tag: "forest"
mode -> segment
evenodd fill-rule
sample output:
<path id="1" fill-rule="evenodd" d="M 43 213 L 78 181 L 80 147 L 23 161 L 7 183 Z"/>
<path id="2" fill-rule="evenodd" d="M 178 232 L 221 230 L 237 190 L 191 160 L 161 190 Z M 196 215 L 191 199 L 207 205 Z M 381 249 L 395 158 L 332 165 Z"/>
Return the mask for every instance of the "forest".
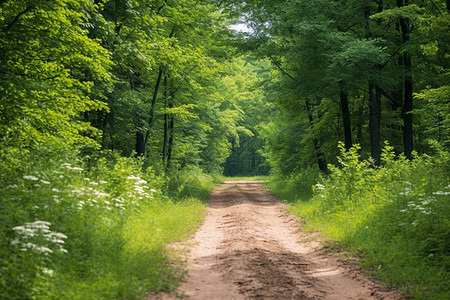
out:
<path id="1" fill-rule="evenodd" d="M 171 255 L 164 245 L 189 237 L 203 221 L 208 193 L 227 176 L 263 176 L 275 195 L 289 203 L 289 211 L 303 218 L 303 230 L 320 230 L 333 243 L 363 258 L 360 263 L 371 274 L 415 299 L 445 299 L 450 297 L 450 152 L 450 1 L 435 0 L 77 0 L 0 0 L 0 299 L 144 299 L 150 293 L 175 289 L 184 273 L 169 266 Z"/>

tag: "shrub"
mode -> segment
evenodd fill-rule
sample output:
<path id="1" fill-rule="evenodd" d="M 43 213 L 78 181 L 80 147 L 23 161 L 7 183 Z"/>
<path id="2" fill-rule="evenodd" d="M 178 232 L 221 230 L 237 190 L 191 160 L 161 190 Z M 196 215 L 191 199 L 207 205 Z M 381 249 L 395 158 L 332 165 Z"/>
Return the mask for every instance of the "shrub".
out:
<path id="1" fill-rule="evenodd" d="M 306 219 L 308 229 L 320 227 L 326 235 L 336 240 L 343 241 L 353 249 L 364 253 L 365 257 L 362 262 L 366 267 L 376 269 L 379 276 L 388 283 L 403 287 L 409 292 L 417 297 L 444 298 L 448 296 L 449 267 L 450 231 L 449 233 L 450 197 L 449 172 L 450 154 L 435 145 L 436 154 L 432 156 L 415 154 L 414 159 L 410 161 L 402 155 L 396 157 L 393 148 L 387 144 L 383 151 L 382 165 L 376 168 L 370 160 L 361 160 L 358 153 L 359 147 L 355 146 L 347 152 L 341 144 L 340 167 L 330 166 L 331 174 L 321 183 L 315 185 L 311 203 L 298 202 L 292 210 Z"/>

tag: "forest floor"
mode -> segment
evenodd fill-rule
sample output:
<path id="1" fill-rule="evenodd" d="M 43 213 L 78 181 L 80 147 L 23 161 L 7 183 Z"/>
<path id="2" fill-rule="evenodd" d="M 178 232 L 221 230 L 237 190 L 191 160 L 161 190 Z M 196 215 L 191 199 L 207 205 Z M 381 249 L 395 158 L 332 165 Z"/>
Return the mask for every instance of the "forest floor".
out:
<path id="1" fill-rule="evenodd" d="M 321 242 L 320 233 L 300 233 L 300 220 L 286 211 L 286 205 L 280 202 L 257 181 L 227 181 L 212 192 L 208 201 L 208 209 L 205 221 L 192 239 L 182 245 L 171 245 L 187 250 L 184 267 L 188 272 L 182 284 L 177 291 L 169 294 L 151 295 L 149 299 L 234 299 L 404 299 L 403 295 L 398 291 L 384 287 L 372 279 L 364 276 L 358 267 L 355 259 L 346 254 L 333 252 Z"/>

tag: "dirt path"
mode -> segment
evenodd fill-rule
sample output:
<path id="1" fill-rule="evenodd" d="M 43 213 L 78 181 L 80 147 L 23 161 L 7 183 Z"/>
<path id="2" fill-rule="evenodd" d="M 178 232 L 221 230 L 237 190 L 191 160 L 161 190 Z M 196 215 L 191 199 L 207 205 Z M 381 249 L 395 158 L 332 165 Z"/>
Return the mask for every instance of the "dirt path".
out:
<path id="1" fill-rule="evenodd" d="M 160 295 L 159 299 L 176 299 L 180 297 L 197 300 L 206 299 L 402 299 L 401 294 L 380 286 L 362 275 L 354 263 L 344 258 L 339 259 L 325 251 L 319 242 L 315 241 L 312 234 L 305 234 L 298 231 L 299 223 L 297 218 L 287 213 L 285 205 L 277 201 L 258 181 L 228 181 L 212 192 L 209 200 L 207 218 L 190 243 L 194 245 L 186 264 L 188 272 L 186 279 L 176 293 Z"/>

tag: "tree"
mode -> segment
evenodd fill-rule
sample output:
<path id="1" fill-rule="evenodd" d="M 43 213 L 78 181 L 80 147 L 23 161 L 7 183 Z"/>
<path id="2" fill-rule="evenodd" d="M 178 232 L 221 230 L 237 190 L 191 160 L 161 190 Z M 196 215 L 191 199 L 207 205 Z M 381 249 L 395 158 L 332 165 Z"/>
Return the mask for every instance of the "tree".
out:
<path id="1" fill-rule="evenodd" d="M 0 175 L 2 182 L 14 178 L 27 164 L 34 157 L 50 155 L 59 148 L 88 146 L 96 148 L 96 140 L 101 133 L 88 122 L 83 122 L 83 114 L 92 111 L 106 109 L 102 94 L 94 89 L 95 85 L 107 85 L 111 79 L 108 72 L 111 62 L 108 54 L 96 40 L 89 38 L 86 19 L 90 13 L 95 14 L 97 7 L 89 1 L 62 0 L 57 2 L 41 1 L 3 1 L 0 6 L 1 13 L 0 24 L 0 137 L 2 144 L 0 151 L 3 170 Z"/>

